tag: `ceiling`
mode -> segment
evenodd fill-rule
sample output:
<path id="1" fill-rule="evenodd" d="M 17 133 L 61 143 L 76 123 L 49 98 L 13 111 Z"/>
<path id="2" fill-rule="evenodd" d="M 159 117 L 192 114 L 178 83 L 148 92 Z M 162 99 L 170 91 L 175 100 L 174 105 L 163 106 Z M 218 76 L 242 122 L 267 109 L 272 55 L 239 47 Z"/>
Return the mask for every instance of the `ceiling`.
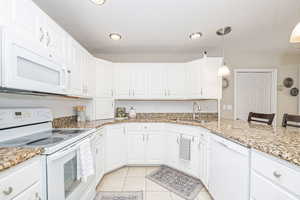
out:
<path id="1" fill-rule="evenodd" d="M 195 55 L 200 54 L 205 49 L 212 55 L 221 55 L 222 39 L 215 34 L 216 30 L 226 25 L 232 26 L 233 32 L 226 37 L 226 50 L 263 53 L 290 54 L 300 54 L 300 49 L 289 43 L 290 34 L 294 27 L 300 20 L 300 0 L 178 0 L 107 0 L 104 5 L 98 6 L 87 0 L 34 0 L 40 7 L 94 55 L 98 55 L 103 58 L 118 62 L 118 57 L 126 56 L 128 61 L 139 61 L 139 55 L 147 56 L 154 62 L 163 55 L 168 55 L 168 62 L 177 62 L 190 60 Z M 201 31 L 204 36 L 199 40 L 190 40 L 188 34 Z M 112 41 L 108 35 L 113 32 L 119 33 L 124 37 L 119 41 Z"/>

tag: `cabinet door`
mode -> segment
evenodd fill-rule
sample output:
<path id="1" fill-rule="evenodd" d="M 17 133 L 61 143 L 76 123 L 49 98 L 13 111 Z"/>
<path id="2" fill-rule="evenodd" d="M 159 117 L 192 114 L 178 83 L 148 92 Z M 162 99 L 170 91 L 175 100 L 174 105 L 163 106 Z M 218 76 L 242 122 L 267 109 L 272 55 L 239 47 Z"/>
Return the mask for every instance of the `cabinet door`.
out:
<path id="1" fill-rule="evenodd" d="M 40 12 L 40 11 L 36 5 L 30 0 L 12 0 L 12 27 L 17 36 L 18 37 L 22 37 L 23 40 L 26 40 L 35 43 L 39 43 L 45 41 L 45 35 L 46 29 L 45 31 L 42 25 L 43 25 L 43 17 Z"/>
<path id="2" fill-rule="evenodd" d="M 128 132 L 128 143 L 127 141 L 128 147 L 128 164 L 145 164 L 145 134 L 143 134 L 136 132 Z"/>
<path id="3" fill-rule="evenodd" d="M 103 61 L 99 59 L 96 59 L 95 64 L 96 62 L 96 96 L 102 98 L 113 98 L 114 96 L 113 79 L 114 81 L 113 72 L 113 65 L 110 63 Z"/>
<path id="4" fill-rule="evenodd" d="M 105 159 L 104 150 L 104 142 L 103 133 L 99 132 L 95 139 L 95 143 L 94 141 L 95 147 L 94 146 L 95 152 L 95 168 L 96 182 L 98 183 L 101 179 L 104 173 L 104 163 Z"/>
<path id="5" fill-rule="evenodd" d="M 106 159 L 105 172 L 108 172 L 114 170 L 123 166 L 126 165 L 127 157 L 127 145 L 126 132 L 124 127 L 122 126 L 112 126 L 107 128 L 106 139 L 105 157 Z"/>
<path id="6" fill-rule="evenodd" d="M 68 62 L 69 82 L 68 86 L 71 94 L 80 95 L 82 94 L 82 88 L 81 69 L 81 64 L 83 57 L 81 52 L 80 47 L 77 43 L 77 42 L 70 38 L 68 46 Z"/>
<path id="7" fill-rule="evenodd" d="M 165 153 L 165 143 L 166 141 L 163 133 L 157 132 L 148 132 L 148 133 L 146 136 L 146 163 L 149 164 L 162 164 L 164 163 Z"/>
<path id="8" fill-rule="evenodd" d="M 197 99 L 202 98 L 203 89 L 201 88 L 203 87 L 201 70 L 202 64 L 202 60 L 198 60 L 187 64 L 187 68 L 186 75 L 187 73 L 186 79 L 187 98 Z"/>
<path id="9" fill-rule="evenodd" d="M 251 198 L 254 200 L 264 200 L 268 199 L 277 200 L 296 200 L 297 198 L 291 194 L 290 194 L 279 187 L 274 183 L 258 174 L 252 171 L 251 184 Z"/>
<path id="10" fill-rule="evenodd" d="M 149 77 L 148 75 L 149 79 L 148 83 L 149 97 L 151 99 L 161 99 L 166 98 L 167 93 L 166 88 L 166 75 L 165 66 L 161 65 L 154 65 L 148 67 L 149 69 L 149 73 L 148 71 Z"/>
<path id="11" fill-rule="evenodd" d="M 96 98 L 95 100 L 94 98 L 95 114 L 95 118 L 96 120 L 103 119 L 110 119 L 114 117 L 114 110 L 115 104 L 113 99 L 100 98 Z"/>
<path id="12" fill-rule="evenodd" d="M 9 25 L 10 19 L 9 21 L 12 12 L 11 5 L 11 0 L 1 0 L 0 3 L 0 24 L 1 26 L 5 26 Z"/>
<path id="13" fill-rule="evenodd" d="M 185 98 L 185 75 L 185 69 L 183 64 L 173 64 L 175 65 L 169 66 L 167 68 L 167 94 L 168 98 L 180 99 Z"/>
<path id="14" fill-rule="evenodd" d="M 208 187 L 208 155 L 207 157 L 208 151 L 208 147 L 207 142 L 200 139 L 198 144 L 198 148 L 199 154 L 198 152 L 199 162 L 199 177 L 203 184 L 207 187 Z"/>
<path id="15" fill-rule="evenodd" d="M 131 84 L 131 74 L 130 69 L 128 66 L 124 65 L 120 66 L 117 66 L 114 68 L 116 92 L 116 95 L 118 99 L 128 99 L 132 97 Z"/>
<path id="16" fill-rule="evenodd" d="M 203 87 L 203 98 L 214 99 L 221 98 L 222 96 L 222 78 L 218 76 L 218 70 L 221 66 L 222 62 L 222 58 L 206 58 L 203 62 L 203 64 L 201 68 L 201 78 Z"/>
<path id="17" fill-rule="evenodd" d="M 55 62 L 63 66 L 65 65 L 66 59 L 66 36 L 64 30 L 60 27 L 51 19 L 46 15 L 45 16 L 45 41 L 45 45 L 49 50 L 49 58 Z"/>
<path id="18" fill-rule="evenodd" d="M 180 137 L 178 133 L 172 132 L 168 132 L 167 135 L 167 144 L 168 150 L 166 154 L 167 156 L 167 164 L 172 167 L 176 169 L 179 169 L 179 137 Z"/>
<path id="19" fill-rule="evenodd" d="M 14 200 L 28 200 L 43 199 L 42 196 L 42 189 L 41 182 L 38 182 L 36 183 L 29 188 L 27 189 L 16 197 L 15 196 Z"/>
<path id="20" fill-rule="evenodd" d="M 133 98 L 146 98 L 147 96 L 148 91 L 147 88 L 148 79 L 147 74 L 147 68 L 139 65 L 132 65 L 134 66 L 130 67 L 131 79 L 131 94 Z"/>

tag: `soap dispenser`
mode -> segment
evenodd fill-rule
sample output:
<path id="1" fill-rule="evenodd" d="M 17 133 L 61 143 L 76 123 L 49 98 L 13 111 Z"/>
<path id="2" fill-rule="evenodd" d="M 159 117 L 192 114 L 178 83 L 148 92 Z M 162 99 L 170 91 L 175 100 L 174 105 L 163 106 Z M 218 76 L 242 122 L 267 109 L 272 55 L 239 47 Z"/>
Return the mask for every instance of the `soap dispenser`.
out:
<path id="1" fill-rule="evenodd" d="M 129 114 L 129 118 L 133 119 L 136 118 L 137 114 L 136 115 L 136 111 L 134 107 L 130 107 Z"/>

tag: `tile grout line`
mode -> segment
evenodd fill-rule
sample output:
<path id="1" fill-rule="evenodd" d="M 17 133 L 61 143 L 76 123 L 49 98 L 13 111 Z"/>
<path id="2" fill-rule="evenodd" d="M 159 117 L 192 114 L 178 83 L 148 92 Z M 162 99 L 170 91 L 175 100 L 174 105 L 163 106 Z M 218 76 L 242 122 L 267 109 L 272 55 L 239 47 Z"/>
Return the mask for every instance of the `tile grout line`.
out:
<path id="1" fill-rule="evenodd" d="M 127 167 L 125 168 L 127 169 L 125 175 L 123 182 L 122 190 L 123 192 L 125 188 L 125 184 L 127 180 L 129 168 Z"/>

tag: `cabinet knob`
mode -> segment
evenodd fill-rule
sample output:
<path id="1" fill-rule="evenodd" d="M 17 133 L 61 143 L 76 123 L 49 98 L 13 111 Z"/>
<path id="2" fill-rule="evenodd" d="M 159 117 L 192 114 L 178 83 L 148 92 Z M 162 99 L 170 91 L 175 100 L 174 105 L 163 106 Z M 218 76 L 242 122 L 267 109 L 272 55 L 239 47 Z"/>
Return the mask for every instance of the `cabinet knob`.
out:
<path id="1" fill-rule="evenodd" d="M 67 73 L 71 74 L 71 70 L 67 70 Z"/>
<path id="2" fill-rule="evenodd" d="M 273 172 L 274 177 L 279 178 L 283 175 L 276 171 Z"/>
<path id="3" fill-rule="evenodd" d="M 11 186 L 9 187 L 5 190 L 3 192 L 4 195 L 9 195 L 13 192 L 13 188 Z"/>

